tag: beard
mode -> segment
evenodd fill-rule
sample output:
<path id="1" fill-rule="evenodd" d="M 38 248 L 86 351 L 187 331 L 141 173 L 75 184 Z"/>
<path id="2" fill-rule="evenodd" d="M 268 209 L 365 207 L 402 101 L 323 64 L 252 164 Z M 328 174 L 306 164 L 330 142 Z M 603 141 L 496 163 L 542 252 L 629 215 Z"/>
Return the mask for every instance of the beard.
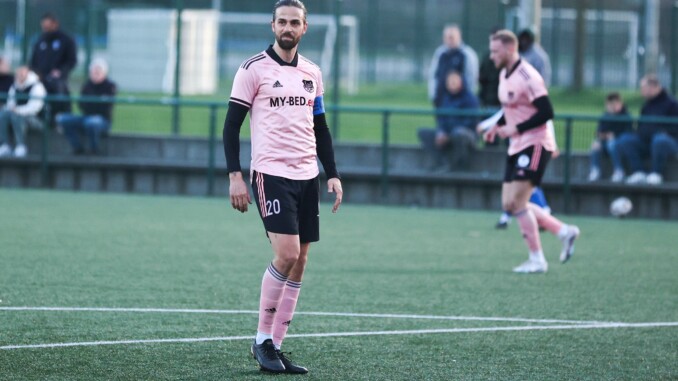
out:
<path id="1" fill-rule="evenodd" d="M 290 50 L 296 47 L 300 41 L 300 37 L 294 38 L 293 36 L 289 35 L 284 35 L 292 38 L 290 39 L 285 39 L 281 38 L 284 36 L 276 36 L 276 41 L 279 47 L 285 50 Z"/>

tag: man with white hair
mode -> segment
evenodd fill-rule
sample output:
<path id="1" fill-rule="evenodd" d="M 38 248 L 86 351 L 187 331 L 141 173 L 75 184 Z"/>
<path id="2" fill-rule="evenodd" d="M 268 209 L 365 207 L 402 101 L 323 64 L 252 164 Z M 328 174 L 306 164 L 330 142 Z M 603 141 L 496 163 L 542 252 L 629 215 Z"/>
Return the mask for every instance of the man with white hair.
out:
<path id="1" fill-rule="evenodd" d="M 62 129 L 64 134 L 71 145 L 74 154 L 78 155 L 86 153 L 81 140 L 81 134 L 87 136 L 91 154 L 99 154 L 99 139 L 102 134 L 107 134 L 111 126 L 113 105 L 112 101 L 88 102 L 88 98 L 96 97 L 111 98 L 116 95 L 116 84 L 108 79 L 108 64 L 102 59 L 94 59 L 90 65 L 88 81 L 82 86 L 81 96 L 85 98 L 78 103 L 82 114 L 80 116 L 68 113 L 56 115 L 56 123 Z"/>
<path id="2" fill-rule="evenodd" d="M 37 75 L 26 66 L 22 66 L 16 69 L 16 78 L 14 84 L 10 87 L 6 106 L 0 112 L 0 157 L 9 155 L 13 153 L 15 157 L 24 157 L 28 154 L 25 142 L 26 129 L 30 126 L 41 126 L 41 123 L 39 114 L 42 110 L 44 106 L 44 98 L 46 95 L 46 90 Z M 14 134 L 14 139 L 15 147 L 13 151 L 10 146 L 9 129 L 11 124 Z"/>

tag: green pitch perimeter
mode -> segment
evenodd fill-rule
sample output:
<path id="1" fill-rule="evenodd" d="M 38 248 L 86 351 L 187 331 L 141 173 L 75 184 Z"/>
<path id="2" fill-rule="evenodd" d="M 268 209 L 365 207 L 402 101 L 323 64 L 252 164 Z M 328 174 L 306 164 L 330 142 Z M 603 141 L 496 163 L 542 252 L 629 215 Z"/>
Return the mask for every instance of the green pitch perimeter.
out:
<path id="1" fill-rule="evenodd" d="M 334 216 L 325 203 L 321 207 L 321 242 L 313 245 L 298 310 L 283 349 L 310 370 L 308 380 L 673 380 L 678 379 L 678 223 L 569 217 L 583 232 L 573 259 L 565 265 L 558 264 L 558 241 L 547 233 L 542 236 L 551 271 L 544 275 L 516 275 L 509 270 L 527 257 L 515 223 L 506 231 L 494 231 L 495 213 L 346 205 Z M 247 352 L 256 326 L 256 313 L 261 275 L 272 257 L 256 212 L 236 213 L 225 199 L 162 197 L 0 190 L 0 380 L 187 380 L 267 380 L 273 377 L 261 374 Z"/>

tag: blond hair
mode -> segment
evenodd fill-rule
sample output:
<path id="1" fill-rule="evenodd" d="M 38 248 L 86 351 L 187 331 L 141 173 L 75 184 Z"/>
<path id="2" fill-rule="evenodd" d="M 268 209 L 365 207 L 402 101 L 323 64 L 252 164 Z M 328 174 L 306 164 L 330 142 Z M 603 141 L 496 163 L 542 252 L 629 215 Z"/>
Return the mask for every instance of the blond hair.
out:
<path id="1" fill-rule="evenodd" d="M 515 34 L 511 30 L 503 29 L 498 31 L 491 35 L 490 39 L 493 41 L 498 40 L 504 45 L 517 45 L 518 40 Z"/>

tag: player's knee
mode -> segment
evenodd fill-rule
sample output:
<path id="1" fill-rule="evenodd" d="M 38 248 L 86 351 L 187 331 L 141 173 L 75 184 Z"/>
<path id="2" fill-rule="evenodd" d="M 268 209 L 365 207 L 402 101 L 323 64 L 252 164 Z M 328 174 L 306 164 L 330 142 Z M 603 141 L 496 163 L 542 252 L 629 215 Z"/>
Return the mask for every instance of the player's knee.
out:
<path id="1" fill-rule="evenodd" d="M 504 211 L 510 212 L 512 213 L 516 211 L 516 204 L 513 200 L 509 200 L 507 201 L 503 201 L 502 203 L 502 207 Z"/>
<path id="2" fill-rule="evenodd" d="M 291 247 L 280 251 L 277 255 L 281 262 L 283 262 L 284 266 L 290 268 L 300 259 L 300 254 L 298 248 L 296 250 Z"/>

